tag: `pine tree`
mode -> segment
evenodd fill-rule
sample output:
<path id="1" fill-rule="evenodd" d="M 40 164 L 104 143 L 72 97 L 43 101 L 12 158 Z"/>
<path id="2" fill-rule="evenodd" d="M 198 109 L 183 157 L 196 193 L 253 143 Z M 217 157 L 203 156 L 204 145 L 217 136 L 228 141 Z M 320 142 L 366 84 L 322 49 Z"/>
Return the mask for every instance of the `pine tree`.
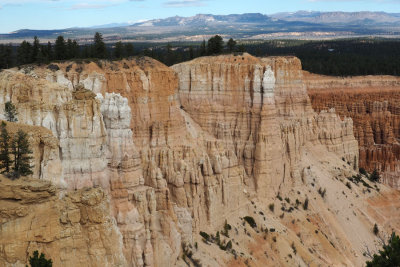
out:
<path id="1" fill-rule="evenodd" d="M 189 57 L 190 59 L 194 59 L 194 50 L 192 46 L 190 46 L 189 49 Z"/>
<path id="2" fill-rule="evenodd" d="M 124 57 L 124 47 L 121 41 L 120 41 L 115 44 L 114 55 L 115 58 L 120 59 Z"/>
<path id="3" fill-rule="evenodd" d="M 48 58 L 46 54 L 46 46 L 41 46 L 38 54 L 36 58 L 36 62 L 39 64 L 43 64 L 42 63 L 48 62 Z"/>
<path id="4" fill-rule="evenodd" d="M 50 258 L 49 260 L 44 257 L 46 256 L 42 253 L 41 253 L 39 258 L 39 253 L 37 250 L 33 252 L 33 256 L 29 258 L 29 262 L 31 266 L 32 267 L 52 267 L 52 261 Z"/>
<path id="5" fill-rule="evenodd" d="M 244 45 L 244 44 L 241 44 L 238 48 L 238 52 L 244 53 L 245 51 L 246 53 L 246 49 Z"/>
<path id="6" fill-rule="evenodd" d="M 168 43 L 166 48 L 167 52 L 165 55 L 165 59 L 164 61 L 167 66 L 171 66 L 173 63 L 174 56 L 173 54 L 172 47 L 170 43 Z"/>
<path id="7" fill-rule="evenodd" d="M 22 175 L 23 176 L 29 175 L 33 173 L 31 169 L 32 167 L 29 162 L 33 158 L 29 155 L 32 154 L 29 143 L 27 133 L 26 133 L 20 129 L 15 135 L 13 139 L 12 146 L 12 153 L 14 157 L 14 169 L 13 167 L 14 176 L 17 178 Z"/>
<path id="8" fill-rule="evenodd" d="M 11 138 L 6 128 L 6 124 L 4 121 L 1 123 L 0 130 L 0 167 L 1 173 L 7 173 L 7 175 L 10 171 L 10 166 L 12 162 L 10 158 L 10 140 Z"/>
<path id="9" fill-rule="evenodd" d="M 8 45 L 0 45 L 0 69 L 6 68 L 10 68 L 12 66 L 13 52 L 12 45 L 10 44 Z"/>
<path id="10" fill-rule="evenodd" d="M 237 42 L 235 41 L 234 41 L 231 37 L 227 43 L 227 45 L 229 52 L 233 52 L 236 46 Z"/>
<path id="11" fill-rule="evenodd" d="M 50 61 L 54 59 L 53 50 L 53 48 L 51 42 L 48 42 L 47 45 L 46 50 L 46 54 L 48 61 Z"/>
<path id="12" fill-rule="evenodd" d="M 58 36 L 56 40 L 54 48 L 55 58 L 57 60 L 62 60 L 66 59 L 67 55 L 67 51 L 66 44 L 65 40 L 63 36 Z"/>
<path id="13" fill-rule="evenodd" d="M 7 120 L 7 121 L 11 122 L 15 122 L 19 120 L 16 117 L 18 113 L 17 114 L 16 108 L 14 104 L 11 104 L 13 103 L 9 101 L 5 103 L 5 107 L 4 112 L 5 110 L 5 116 Z"/>
<path id="14" fill-rule="evenodd" d="M 21 65 L 32 63 L 31 59 L 32 49 L 32 45 L 28 42 L 24 40 L 17 49 L 17 56 L 18 64 Z"/>
<path id="15" fill-rule="evenodd" d="M 375 222 L 373 229 L 373 233 L 376 235 L 378 235 L 379 231 L 377 224 Z"/>
<path id="16" fill-rule="evenodd" d="M 206 42 L 204 39 L 202 43 L 201 42 L 200 51 L 200 56 L 205 56 L 206 54 Z"/>
<path id="17" fill-rule="evenodd" d="M 375 169 L 374 170 L 371 174 L 370 176 L 370 180 L 374 182 L 378 182 L 380 178 L 380 176 L 379 172 Z"/>
<path id="18" fill-rule="evenodd" d="M 224 45 L 224 43 L 222 37 L 218 35 L 215 35 L 215 36 L 209 39 L 208 42 L 208 54 L 212 55 L 213 54 L 218 54 L 222 53 Z"/>
<path id="19" fill-rule="evenodd" d="M 31 62 L 35 62 L 39 59 L 38 58 L 40 51 L 40 42 L 37 36 L 35 36 L 34 39 L 33 45 L 32 45 Z"/>
<path id="20" fill-rule="evenodd" d="M 68 39 L 66 43 L 66 54 L 67 54 L 66 58 L 68 59 L 72 59 L 73 57 L 73 44 L 71 39 Z"/>
<path id="21" fill-rule="evenodd" d="M 129 43 L 125 44 L 125 52 L 127 57 L 130 57 L 134 55 L 134 47 L 132 43 Z"/>
<path id="22" fill-rule="evenodd" d="M 106 58 L 107 52 L 105 44 L 102 37 L 101 33 L 97 32 L 96 31 L 94 38 L 94 57 L 97 58 Z"/>
<path id="23" fill-rule="evenodd" d="M 366 265 L 368 267 L 396 267 L 400 266 L 400 239 L 398 235 L 397 235 L 393 232 L 387 243 L 383 244 L 383 248 L 378 253 L 373 255 L 372 260 L 367 262 Z"/>

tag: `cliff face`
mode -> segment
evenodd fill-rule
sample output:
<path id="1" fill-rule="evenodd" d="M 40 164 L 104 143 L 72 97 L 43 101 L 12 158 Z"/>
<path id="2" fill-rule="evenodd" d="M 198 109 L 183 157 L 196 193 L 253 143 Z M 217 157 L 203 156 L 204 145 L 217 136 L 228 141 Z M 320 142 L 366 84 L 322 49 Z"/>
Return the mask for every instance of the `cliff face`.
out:
<path id="1" fill-rule="evenodd" d="M 18 121 L 21 123 L 48 128 L 59 141 L 60 152 L 59 156 L 62 160 L 63 171 L 55 175 L 60 179 L 64 178 L 69 188 L 81 188 L 85 186 L 91 186 L 98 185 L 100 181 L 105 179 L 105 169 L 107 165 L 105 160 L 106 150 L 106 132 L 100 111 L 100 103 L 94 99 L 93 93 L 74 93 L 66 88 L 37 78 L 12 71 L 5 71 L 0 74 L 0 109 L 4 110 L 4 102 L 11 101 L 18 107 Z"/>
<path id="2" fill-rule="evenodd" d="M 95 188 L 70 192 L 64 196 L 60 196 L 58 190 L 48 182 L 35 179 L 24 179 L 16 181 L 11 181 L 1 176 L 0 191 L 1 189 L 0 200 L 1 205 L 0 212 L 0 248 L 0 266 L 25 266 L 28 255 L 32 256 L 34 250 L 38 250 L 46 254 L 47 258 L 51 257 L 54 266 L 85 266 L 88 262 L 92 266 L 125 266 L 126 262 L 120 246 L 122 238 L 118 230 L 114 219 L 109 214 L 109 205 L 105 193 L 99 188 Z"/>
<path id="3" fill-rule="evenodd" d="M 400 79 L 388 76 L 375 76 L 347 78 L 334 78 L 309 74 L 305 74 L 308 90 L 314 109 L 318 111 L 325 109 L 334 108 L 341 117 L 349 117 L 353 119 L 354 123 L 354 134 L 358 141 L 360 148 L 360 166 L 371 172 L 376 168 L 381 174 L 382 181 L 394 188 L 400 189 L 400 145 L 398 141 L 400 137 L 400 116 L 399 103 L 400 95 L 399 91 L 400 87 Z"/>
<path id="4" fill-rule="evenodd" d="M 293 179 L 299 179 L 301 170 L 298 166 L 302 147 L 309 143 L 326 145 L 328 149 L 344 156 L 347 161 L 357 164 L 358 160 L 357 145 L 352 135 L 352 124 L 351 120 L 340 121 L 333 113 L 325 113 L 318 115 L 313 111 L 302 80 L 301 63 L 297 58 L 269 58 L 259 59 L 247 55 L 243 57 L 234 57 L 204 58 L 181 64 L 173 67 L 178 74 L 180 82 L 179 86 L 181 105 L 202 128 L 217 138 L 224 140 L 234 152 L 240 164 L 244 164 L 247 176 L 254 177 L 254 183 L 258 192 L 273 192 Z"/>
<path id="5" fill-rule="evenodd" d="M 332 111 L 315 113 L 308 98 L 300 61 L 294 57 L 258 58 L 245 54 L 241 56 L 204 57 L 169 68 L 149 58 L 83 64 L 70 62 L 53 64 L 49 67 L 23 68 L 22 73 L 11 69 L 0 74 L 0 104 L 10 99 L 18 106 L 19 122 L 47 127 L 59 142 L 59 155 L 53 156 L 64 166 L 58 171 L 66 184 L 66 189 L 59 194 L 60 201 L 66 201 L 72 189 L 101 186 L 110 205 L 100 211 L 106 217 L 111 215 L 123 242 L 109 241 L 117 252 L 122 251 L 123 260 L 108 259 L 108 250 L 99 253 L 107 266 L 167 266 L 182 265 L 191 260 L 182 256 L 182 246 L 190 249 L 192 258 L 210 266 L 243 265 L 246 260 L 260 266 L 305 266 L 310 262 L 323 265 L 352 266 L 365 261 L 362 255 L 364 244 L 373 245 L 374 237 L 370 229 L 376 221 L 386 229 L 399 227 L 384 210 L 396 209 L 398 195 L 381 186 L 383 206 L 372 207 L 364 201 L 378 196 L 376 191 L 354 185 L 352 190 L 345 185 L 347 177 L 351 176 L 358 167 L 358 146 L 353 134 L 353 124 L 351 119 L 342 120 Z M 199 231 L 215 234 L 222 229 L 226 222 L 232 225 L 231 238 L 236 257 L 202 241 Z M 64 265 L 55 240 L 44 244 L 40 248 Z M 253 216 L 258 226 L 254 229 L 243 222 L 244 216 Z M 0 255 L 7 266 L 17 261 Z M 85 257 L 86 265 L 95 267 L 97 262 Z M 13 217 L 7 223 L 14 228 L 19 222 Z M 27 257 L 26 252 L 19 252 L 19 262 Z M 306 200 L 310 202 L 308 210 L 300 208 Z M 291 243 L 296 243 L 298 254 L 293 254 Z M 42 170 L 42 178 L 49 181 L 47 172 Z M 326 195 L 322 197 L 318 191 L 328 188 Z M 266 229 L 274 229 L 273 233 L 264 235 Z M 268 208 L 273 203 L 276 210 Z"/>

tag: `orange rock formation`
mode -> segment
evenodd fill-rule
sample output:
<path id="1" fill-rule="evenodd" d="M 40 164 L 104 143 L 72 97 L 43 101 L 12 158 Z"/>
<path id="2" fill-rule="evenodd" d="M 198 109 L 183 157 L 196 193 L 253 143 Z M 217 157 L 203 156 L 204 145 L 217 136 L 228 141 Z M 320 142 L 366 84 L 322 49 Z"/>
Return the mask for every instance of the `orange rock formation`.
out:
<path id="1" fill-rule="evenodd" d="M 337 114 L 342 117 L 349 117 L 353 119 L 354 123 L 354 134 L 359 143 L 360 149 L 360 167 L 364 168 L 370 172 L 376 169 L 381 172 L 382 181 L 395 188 L 400 189 L 400 146 L 399 142 L 400 136 L 400 78 L 385 76 L 372 76 L 348 78 L 337 78 L 321 76 L 305 73 L 305 80 L 313 107 L 317 112 L 326 109 L 335 108 Z"/>
<path id="2" fill-rule="evenodd" d="M 83 63 L 69 62 L 57 63 L 57 67 L 24 67 L 20 70 L 6 70 L 0 74 L 0 109 L 10 99 L 18 106 L 18 125 L 32 125 L 54 135 L 59 154 L 52 154 L 62 167 L 50 175 L 43 169 L 42 179 L 52 181 L 58 188 L 45 199 L 31 203 L 19 202 L 20 196 L 1 195 L 2 207 L 12 207 L 17 200 L 21 208 L 49 216 L 54 224 L 39 229 L 33 228 L 37 236 L 28 235 L 35 217 L 30 211 L 16 218 L 0 208 L 1 229 L 8 229 L 0 233 L 0 262 L 7 266 L 22 266 L 34 249 L 42 250 L 61 266 L 72 264 L 95 266 L 100 262 L 105 266 L 181 266 L 198 260 L 205 266 L 242 266 L 246 261 L 255 266 L 306 266 L 310 264 L 329 266 L 357 266 L 366 261 L 362 253 L 364 245 L 373 246 L 376 239 L 371 230 L 375 222 L 383 231 L 400 227 L 387 210 L 398 209 L 399 194 L 382 185 L 345 186 L 348 178 L 357 173 L 359 151 L 351 119 L 342 120 L 332 110 L 318 114 L 313 110 L 307 93 L 300 61 L 293 57 L 258 58 L 245 54 L 236 56 L 204 57 L 169 68 L 150 58 L 138 58 L 113 62 Z M 221 236 L 221 243 L 230 241 L 235 252 L 226 253 L 216 245 L 203 243 L 200 230 L 214 235 L 223 229 L 226 221 L 233 227 L 228 236 Z M 252 229 L 243 219 L 246 215 L 254 217 L 257 227 Z M 24 191 L 29 181 L 17 181 L 14 191 Z M 35 154 L 35 160 L 40 164 L 49 160 L 46 154 Z M 41 242 L 40 231 L 51 231 L 56 234 Z M 21 240 L 24 245 L 11 258 L 9 253 Z M 72 238 L 63 243 L 58 237 L 72 232 Z M 75 255 L 73 262 L 66 262 L 64 251 Z M 382 205 L 369 205 L 379 194 Z M 88 218 L 90 212 L 96 219 L 89 222 L 81 218 Z M 18 240 L 9 239 L 13 232 L 18 233 Z M 105 225 L 112 230 L 106 238 Z M 52 209 L 52 205 L 59 205 L 61 211 Z M 82 239 L 89 249 L 82 249 Z M 306 200 L 310 202 L 307 208 L 302 207 Z M 292 244 L 296 246 L 297 253 L 293 252 Z M 272 203 L 276 209 L 268 208 Z"/>

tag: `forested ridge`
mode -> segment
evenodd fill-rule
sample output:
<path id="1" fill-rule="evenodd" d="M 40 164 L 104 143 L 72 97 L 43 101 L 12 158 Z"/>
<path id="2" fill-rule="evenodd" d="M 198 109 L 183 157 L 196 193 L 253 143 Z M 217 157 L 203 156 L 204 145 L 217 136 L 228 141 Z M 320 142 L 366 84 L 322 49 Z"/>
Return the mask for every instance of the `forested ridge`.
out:
<path id="1" fill-rule="evenodd" d="M 400 39 L 380 39 L 376 38 L 362 39 L 350 39 L 319 41 L 291 40 L 249 41 L 236 41 L 232 39 L 225 41 L 218 35 L 202 42 L 172 43 L 139 43 L 119 42 L 111 44 L 104 42 L 101 33 L 96 33 L 91 44 L 80 44 L 75 40 L 65 40 L 63 36 L 59 36 L 55 42 L 41 43 L 37 37 L 30 41 L 24 41 L 18 45 L 0 45 L 0 69 L 9 68 L 29 64 L 47 64 L 54 61 L 75 60 L 96 60 L 101 59 L 116 60 L 133 56 L 148 56 L 158 60 L 169 66 L 202 56 L 220 54 L 247 52 L 255 56 L 280 56 L 291 55 L 299 57 L 302 61 L 303 69 L 314 73 L 337 76 L 374 75 L 400 75 Z"/>

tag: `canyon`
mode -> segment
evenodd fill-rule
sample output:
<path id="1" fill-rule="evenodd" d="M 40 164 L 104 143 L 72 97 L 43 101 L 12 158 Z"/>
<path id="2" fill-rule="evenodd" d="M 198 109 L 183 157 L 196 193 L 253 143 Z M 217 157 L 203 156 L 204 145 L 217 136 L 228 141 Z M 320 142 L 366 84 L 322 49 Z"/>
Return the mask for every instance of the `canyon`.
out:
<path id="1" fill-rule="evenodd" d="M 352 118 L 354 125 L 354 134 L 360 147 L 360 166 L 370 172 L 377 170 L 381 175 L 382 182 L 387 184 L 393 188 L 400 189 L 400 146 L 399 142 L 400 136 L 400 114 L 399 106 L 400 97 L 399 93 L 400 87 L 400 78 L 388 76 L 372 76 L 360 77 L 338 78 L 305 73 L 305 81 L 312 104 L 313 108 L 318 112 L 324 110 L 334 108 L 337 114 L 343 118 L 345 117 Z"/>
<path id="2" fill-rule="evenodd" d="M 257 58 L 247 54 L 204 57 L 169 67 L 145 56 L 118 61 L 66 62 L 0 71 L 0 111 L 7 101 L 12 101 L 18 108 L 18 123 L 7 123 L 10 133 L 22 128 L 29 133 L 34 159 L 33 176 L 13 181 L 1 176 L 0 211 L 0 266 L 24 266 L 33 251 L 39 250 L 52 259 L 55 266 L 252 266 L 361 266 L 367 259 L 363 254 L 366 248 L 375 248 L 378 240 L 371 230 L 377 223 L 382 234 L 400 230 L 400 192 L 395 189 L 396 179 L 384 178 L 385 184 L 371 182 L 363 175 L 357 176 L 359 167 L 376 168 L 385 154 L 395 153 L 396 127 L 395 110 L 395 104 L 374 104 L 370 106 L 381 116 L 389 116 L 390 131 L 375 121 L 372 126 L 382 130 L 380 142 L 391 142 L 387 152 L 363 152 L 367 143 L 371 145 L 372 128 L 363 128 L 357 120 L 321 100 L 317 106 L 313 89 L 318 94 L 332 85 L 315 82 L 311 75 L 303 72 L 300 60 L 294 57 L 277 57 Z M 396 158 L 392 155 L 387 157 L 388 164 L 378 168 L 396 168 Z M 256 224 L 247 223 L 250 216 Z M 204 233 L 214 237 L 207 240 Z M 395 86 L 395 81 L 385 86 Z"/>

